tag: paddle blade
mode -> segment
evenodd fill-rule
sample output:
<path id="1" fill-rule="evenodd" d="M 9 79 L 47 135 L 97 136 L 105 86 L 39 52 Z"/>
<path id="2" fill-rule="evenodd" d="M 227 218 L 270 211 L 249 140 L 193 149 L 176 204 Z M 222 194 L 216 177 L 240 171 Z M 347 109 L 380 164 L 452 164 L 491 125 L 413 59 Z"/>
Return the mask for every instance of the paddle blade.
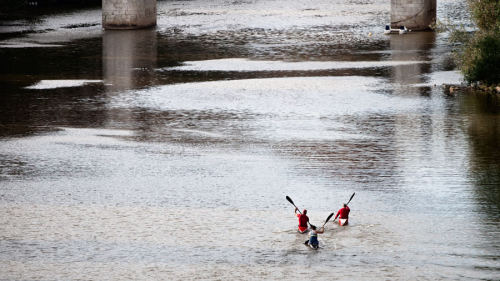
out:
<path id="1" fill-rule="evenodd" d="M 355 191 L 353 194 L 346 205 L 350 204 L 349 203 L 353 198 L 355 194 Z"/>
<path id="2" fill-rule="evenodd" d="M 290 197 L 288 196 L 286 196 L 286 198 L 293 206 L 297 208 Z M 301 213 L 299 209 L 299 213 L 302 214 L 302 211 Z"/>
<path id="3" fill-rule="evenodd" d="M 326 224 L 331 218 L 334 214 L 335 213 L 331 213 L 327 218 L 325 221 L 324 225 L 322 226 L 326 225 Z"/>
<path id="4" fill-rule="evenodd" d="M 325 222 L 325 224 L 329 221 L 334 214 L 335 213 L 331 213 L 327 218 Z"/>

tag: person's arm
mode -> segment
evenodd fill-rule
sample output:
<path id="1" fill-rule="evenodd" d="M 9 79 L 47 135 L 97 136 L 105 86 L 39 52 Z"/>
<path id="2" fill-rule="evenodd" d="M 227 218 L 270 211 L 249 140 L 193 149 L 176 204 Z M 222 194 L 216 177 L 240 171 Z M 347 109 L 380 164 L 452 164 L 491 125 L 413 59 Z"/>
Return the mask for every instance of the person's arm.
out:
<path id="1" fill-rule="evenodd" d="M 324 227 L 325 226 L 321 227 L 321 230 L 316 233 L 322 234 L 323 232 L 324 234 Z"/>
<path id="2" fill-rule="evenodd" d="M 341 210 L 339 210 L 336 215 L 334 219 L 333 220 L 334 222 L 336 218 L 337 220 L 338 215 L 339 217 L 340 211 Z"/>
<path id="3" fill-rule="evenodd" d="M 296 206 L 295 209 L 294 213 L 297 214 L 298 208 Z"/>

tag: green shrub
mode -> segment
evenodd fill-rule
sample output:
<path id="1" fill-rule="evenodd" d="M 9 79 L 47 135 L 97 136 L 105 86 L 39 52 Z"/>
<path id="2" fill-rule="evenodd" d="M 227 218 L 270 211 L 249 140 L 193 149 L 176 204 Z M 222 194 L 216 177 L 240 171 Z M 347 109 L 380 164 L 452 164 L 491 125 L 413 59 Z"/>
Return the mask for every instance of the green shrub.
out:
<path id="1" fill-rule="evenodd" d="M 476 32 L 475 36 L 466 44 L 463 50 L 459 55 L 459 60 L 458 64 L 465 80 L 471 83 L 478 82 L 487 86 L 496 85 L 500 85 L 500 34 L 496 29 L 488 32 Z"/>
<path id="2" fill-rule="evenodd" d="M 468 0 L 468 7 L 470 12 L 472 23 L 476 27 L 475 31 L 467 31 L 463 25 L 458 27 L 449 21 L 442 22 L 438 20 L 430 27 L 439 32 L 450 31 L 449 42 L 459 46 L 454 51 L 454 57 L 458 66 L 466 81 L 470 83 L 480 83 L 486 86 L 491 86 L 500 85 L 500 0 Z"/>
<path id="3" fill-rule="evenodd" d="M 500 0 L 468 0 L 469 8 L 471 12 L 472 17 L 476 26 L 481 30 L 486 31 L 497 28 L 496 27 L 500 21 Z"/>

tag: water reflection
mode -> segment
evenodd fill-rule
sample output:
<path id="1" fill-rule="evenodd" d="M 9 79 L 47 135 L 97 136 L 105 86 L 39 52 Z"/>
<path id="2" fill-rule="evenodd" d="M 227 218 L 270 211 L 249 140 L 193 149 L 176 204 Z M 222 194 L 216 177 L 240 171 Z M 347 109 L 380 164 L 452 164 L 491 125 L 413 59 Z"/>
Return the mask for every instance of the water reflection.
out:
<path id="1" fill-rule="evenodd" d="M 154 78 L 152 71 L 156 68 L 157 62 L 157 48 L 156 29 L 150 27 L 149 29 L 133 30 L 106 30 L 103 34 L 103 73 L 105 82 L 107 85 L 108 92 L 124 91 L 136 88 L 141 88 L 153 84 Z"/>
<path id="2" fill-rule="evenodd" d="M 482 268 L 498 272 L 498 253 L 500 249 L 500 184 L 500 152 L 498 148 L 500 144 L 500 100 L 498 96 L 487 95 L 483 93 L 473 93 L 464 97 L 462 104 L 463 109 L 466 112 L 470 147 L 471 152 L 469 173 L 473 183 L 474 201 L 472 207 L 474 211 L 474 220 L 471 221 L 471 227 L 478 227 L 482 233 L 475 243 L 484 249 L 484 256 L 485 260 L 490 261 L 491 265 L 485 264 Z"/>
<path id="3" fill-rule="evenodd" d="M 390 47 L 392 51 L 391 59 L 398 61 L 431 61 L 430 52 L 434 47 L 436 38 L 436 32 L 411 32 L 404 35 L 390 35 Z M 392 70 L 391 76 L 395 82 L 404 85 L 420 84 L 425 82 L 422 74 L 429 74 L 431 71 L 431 64 L 415 64 L 413 65 L 403 65 L 395 66 Z M 406 89 L 399 94 L 405 95 L 426 94 L 429 92 L 425 89 L 415 87 Z"/>
<path id="4" fill-rule="evenodd" d="M 500 102 L 499 98 L 491 95 L 477 94 L 477 96 L 467 97 L 464 104 L 471 112 L 468 119 L 470 142 L 473 155 L 471 158 L 471 175 L 475 183 L 475 189 L 479 205 L 483 213 L 487 214 L 488 220 L 495 220 L 500 223 L 500 187 L 498 183 L 500 180 L 500 151 L 496 148 L 500 147 L 500 117 L 497 115 L 500 110 Z"/>
<path id="5" fill-rule="evenodd" d="M 412 159 L 417 155 L 420 157 L 429 153 L 428 148 L 433 146 L 432 134 L 428 134 L 434 130 L 441 131 L 442 122 L 436 122 L 431 114 L 432 110 L 430 104 L 422 103 L 422 106 L 414 113 L 397 114 L 394 119 L 394 141 L 396 147 L 404 146 L 407 142 L 413 138 L 419 138 L 421 142 L 415 142 L 413 146 L 399 152 L 399 155 L 394 155 L 400 165 L 409 165 L 405 159 Z M 431 61 L 431 51 L 434 46 L 436 37 L 435 32 L 411 32 L 404 35 L 391 35 L 390 43 L 390 47 L 392 51 L 391 59 L 399 61 Z M 424 63 L 409 65 L 398 65 L 392 68 L 391 73 L 391 78 L 400 86 L 396 88 L 395 95 L 412 98 L 420 96 L 427 96 L 431 93 L 429 87 L 417 87 L 414 85 L 426 83 L 426 74 L 431 73 L 431 65 Z M 430 158 L 425 160 L 431 162 Z"/>
<path id="6" fill-rule="evenodd" d="M 125 91 L 147 87 L 155 84 L 156 75 L 153 73 L 157 66 L 157 40 L 155 27 L 146 29 L 132 30 L 106 30 L 103 34 L 102 61 L 103 59 L 103 79 L 106 85 L 105 93 L 109 99 L 121 94 Z M 133 109 L 126 109 L 114 110 L 109 108 L 107 112 L 107 122 L 108 126 L 119 127 L 128 127 L 137 123 L 133 113 Z"/>

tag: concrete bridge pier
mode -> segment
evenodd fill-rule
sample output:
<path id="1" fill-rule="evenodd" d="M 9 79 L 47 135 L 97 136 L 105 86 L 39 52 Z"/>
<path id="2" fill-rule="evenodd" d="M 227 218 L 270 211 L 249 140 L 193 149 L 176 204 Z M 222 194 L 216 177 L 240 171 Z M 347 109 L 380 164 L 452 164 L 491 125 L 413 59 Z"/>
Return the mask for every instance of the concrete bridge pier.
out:
<path id="1" fill-rule="evenodd" d="M 147 27 L 156 25 L 157 4 L 157 0 L 102 0 L 102 25 L 104 29 L 134 29 Z"/>
<path id="2" fill-rule="evenodd" d="M 436 0 L 391 0 L 391 28 L 397 28 L 400 26 L 405 26 L 411 30 L 423 30 L 430 29 L 428 26 L 436 20 Z"/>

